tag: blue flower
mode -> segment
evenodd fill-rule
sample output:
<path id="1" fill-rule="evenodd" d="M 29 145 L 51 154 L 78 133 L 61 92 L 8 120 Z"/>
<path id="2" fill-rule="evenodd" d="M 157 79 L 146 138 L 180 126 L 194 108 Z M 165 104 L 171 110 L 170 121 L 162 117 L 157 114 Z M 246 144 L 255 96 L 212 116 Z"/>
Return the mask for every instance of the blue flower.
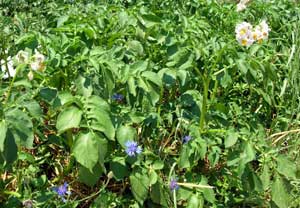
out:
<path id="1" fill-rule="evenodd" d="M 53 188 L 53 192 L 54 191 L 59 195 L 57 196 L 61 197 L 62 201 L 65 202 L 66 202 L 65 196 L 68 195 L 72 194 L 70 193 L 72 192 L 68 191 L 68 184 L 66 181 L 63 185 L 56 187 Z"/>
<path id="2" fill-rule="evenodd" d="M 192 138 L 191 136 L 187 135 L 183 137 L 183 142 L 184 144 L 189 142 Z"/>
<path id="3" fill-rule="evenodd" d="M 124 98 L 125 97 L 121 94 L 114 93 L 112 96 L 112 99 L 118 102 L 121 102 Z"/>
<path id="4" fill-rule="evenodd" d="M 128 141 L 125 143 L 126 149 L 127 150 L 125 150 L 128 156 L 132 156 L 130 157 L 137 155 L 135 154 L 140 154 L 142 151 L 141 147 L 138 146 L 137 142 L 133 141 Z"/>
<path id="5" fill-rule="evenodd" d="M 173 191 L 178 190 L 179 186 L 177 183 L 177 179 L 172 178 L 170 181 L 170 185 L 168 186 L 170 186 L 170 190 Z"/>

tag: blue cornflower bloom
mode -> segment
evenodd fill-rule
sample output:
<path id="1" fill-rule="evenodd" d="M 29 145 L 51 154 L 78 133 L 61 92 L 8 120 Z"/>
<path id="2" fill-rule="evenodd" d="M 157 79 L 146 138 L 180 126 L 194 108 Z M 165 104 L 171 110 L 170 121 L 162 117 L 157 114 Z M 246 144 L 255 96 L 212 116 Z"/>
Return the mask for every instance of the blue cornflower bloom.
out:
<path id="1" fill-rule="evenodd" d="M 189 135 L 187 135 L 183 137 L 183 143 L 187 143 L 193 138 Z"/>
<path id="2" fill-rule="evenodd" d="M 62 201 L 65 202 L 66 202 L 65 196 L 68 195 L 72 194 L 70 193 L 72 192 L 68 191 L 68 184 L 66 181 L 63 185 L 56 187 L 53 188 L 53 190 L 57 193 L 60 198 L 61 196 Z"/>
<path id="3" fill-rule="evenodd" d="M 140 154 L 142 151 L 141 147 L 138 146 L 137 142 L 133 141 L 128 141 L 125 143 L 126 149 L 127 150 L 125 150 L 128 156 L 132 156 L 130 157 L 137 155 L 135 154 Z"/>
<path id="4" fill-rule="evenodd" d="M 121 94 L 115 93 L 112 95 L 112 99 L 118 102 L 121 102 L 124 98 L 125 97 Z"/>
<path id="5" fill-rule="evenodd" d="M 179 188 L 179 186 L 177 182 L 177 179 L 173 178 L 170 180 L 170 186 L 169 184 L 170 188 L 171 192 L 172 191 L 180 189 Z"/>

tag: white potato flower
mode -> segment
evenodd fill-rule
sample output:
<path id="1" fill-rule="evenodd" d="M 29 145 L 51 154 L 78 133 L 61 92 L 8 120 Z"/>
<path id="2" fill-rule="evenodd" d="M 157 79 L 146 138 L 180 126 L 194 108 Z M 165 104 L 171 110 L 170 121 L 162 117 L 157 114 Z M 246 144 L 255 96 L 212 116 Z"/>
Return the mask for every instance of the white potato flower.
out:
<path id="1" fill-rule="evenodd" d="M 262 39 L 264 39 L 264 40 L 268 38 L 269 34 L 269 33 L 271 30 L 266 21 L 267 20 L 263 20 L 257 27 L 259 28 L 262 34 Z"/>
<path id="2" fill-rule="evenodd" d="M 30 71 L 27 75 L 28 78 L 31 82 L 33 80 L 34 76 L 33 72 L 30 70 Z"/>
<path id="3" fill-rule="evenodd" d="M 237 5 L 236 11 L 238 12 L 242 11 L 246 9 L 246 4 L 242 2 L 239 2 Z"/>
<path id="4" fill-rule="evenodd" d="M 7 64 L 6 66 L 5 60 L 0 60 L 1 71 L 5 72 L 3 78 L 9 78 L 9 76 L 10 75 L 12 77 L 14 77 L 16 73 L 16 69 L 13 66 L 13 61 L 11 57 L 9 56 L 7 59 Z M 8 75 L 7 71 L 7 67 L 8 69 L 9 75 Z"/>
<path id="5" fill-rule="evenodd" d="M 25 51 L 22 50 L 18 52 L 16 56 L 16 59 L 19 64 L 27 64 L 29 61 L 29 53 Z"/>
<path id="6" fill-rule="evenodd" d="M 254 39 L 260 43 L 264 40 L 266 40 L 267 39 L 269 35 L 269 31 L 271 31 L 271 30 L 265 20 L 263 20 L 260 24 L 256 26 L 254 30 L 252 31 Z"/>
<path id="7" fill-rule="evenodd" d="M 34 70 L 43 71 L 45 67 L 45 56 L 37 51 L 35 51 L 35 53 L 32 58 L 33 59 L 31 63 L 30 64 L 30 65 L 33 71 Z"/>
<path id="8" fill-rule="evenodd" d="M 236 37 L 237 41 L 243 46 L 250 46 L 254 41 L 252 33 L 252 26 L 251 24 L 246 22 L 241 22 L 243 23 L 238 24 L 235 29 Z"/>

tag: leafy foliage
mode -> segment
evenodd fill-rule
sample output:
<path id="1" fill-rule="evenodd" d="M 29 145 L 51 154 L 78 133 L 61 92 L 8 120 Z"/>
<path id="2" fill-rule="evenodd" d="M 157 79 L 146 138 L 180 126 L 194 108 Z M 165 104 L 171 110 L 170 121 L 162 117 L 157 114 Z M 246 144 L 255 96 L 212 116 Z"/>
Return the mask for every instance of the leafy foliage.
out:
<path id="1" fill-rule="evenodd" d="M 0 207 L 207 207 L 296 207 L 300 206 L 299 113 L 300 10 L 298 1 L 279 0 L 275 2 L 260 0 L 248 2 L 245 10 L 236 12 L 236 1 L 197 0 L 179 1 L 114 0 L 100 1 L 15 1 L 1 0 L 0 5 L 0 94 L 0 188 Z M 267 39 L 244 48 L 235 38 L 235 26 L 244 21 L 258 24 L 265 19 L 271 29 Z M 64 203 L 53 188 L 61 185 L 67 183 L 71 193 Z M 125 154 L 128 142 L 140 148 L 133 154 Z M 180 189 L 170 190 L 170 180 Z"/>

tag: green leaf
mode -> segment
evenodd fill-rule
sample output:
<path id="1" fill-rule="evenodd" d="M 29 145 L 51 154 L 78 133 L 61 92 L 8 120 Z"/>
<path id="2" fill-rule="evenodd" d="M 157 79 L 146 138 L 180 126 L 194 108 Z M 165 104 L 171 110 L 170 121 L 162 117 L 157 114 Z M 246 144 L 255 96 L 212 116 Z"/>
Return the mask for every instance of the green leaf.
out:
<path id="1" fill-rule="evenodd" d="M 62 26 L 67 20 L 68 22 L 69 16 L 60 16 L 57 21 L 57 28 L 61 26 Z"/>
<path id="2" fill-rule="evenodd" d="M 296 179 L 297 165 L 296 167 L 295 163 L 290 160 L 286 157 L 286 156 L 280 155 L 276 157 L 277 163 L 277 171 L 287 177 L 290 178 Z"/>
<path id="3" fill-rule="evenodd" d="M 33 136 L 33 125 L 31 120 L 29 116 L 24 112 L 18 109 L 14 109 L 9 111 L 5 113 L 7 124 L 8 122 L 8 127 L 12 133 L 14 137 L 17 144 L 27 148 L 31 148 L 32 146 L 34 137 Z"/>
<path id="4" fill-rule="evenodd" d="M 122 157 L 114 157 L 112 161 L 110 163 L 110 168 L 114 175 L 114 178 L 117 180 L 121 180 L 125 177 L 129 175 L 129 172 L 125 162 L 125 159 Z"/>
<path id="5" fill-rule="evenodd" d="M 241 159 L 242 157 L 243 164 L 245 164 L 255 159 L 256 155 L 255 149 L 254 149 L 252 144 L 250 142 L 246 142 L 244 145 L 244 150 L 242 154 L 241 155 Z"/>
<path id="6" fill-rule="evenodd" d="M 15 142 L 14 136 L 10 130 L 7 130 L 6 137 L 4 144 L 4 151 L 2 152 L 0 152 L 0 157 L 2 157 L 2 161 L 3 160 L 7 163 L 5 164 L 10 164 L 14 162 L 17 158 L 17 150 L 18 152 L 17 144 Z M 0 161 L 1 163 L 1 158 Z"/>
<path id="7" fill-rule="evenodd" d="M 93 90 L 92 83 L 90 78 L 82 77 L 84 76 L 79 75 L 75 82 L 77 88 L 77 92 L 81 95 L 85 96 L 83 97 L 88 97 L 92 95 Z"/>
<path id="8" fill-rule="evenodd" d="M 161 205 L 163 207 L 169 207 L 168 204 L 168 200 L 167 202 L 168 197 L 167 193 L 168 193 L 165 189 L 164 191 L 164 187 L 162 182 L 160 178 L 151 188 L 151 191 L 150 196 L 153 202 L 154 202 Z"/>
<path id="9" fill-rule="evenodd" d="M 6 136 L 7 128 L 5 121 L 0 121 L 0 151 L 1 153 L 4 149 L 4 145 Z"/>
<path id="10" fill-rule="evenodd" d="M 94 167 L 92 171 L 91 171 L 83 166 L 80 166 L 79 171 L 78 178 L 79 176 L 79 181 L 82 182 L 87 185 L 92 187 L 93 186 L 96 184 L 100 177 L 103 172 L 103 170 L 100 164 L 97 163 Z"/>
<path id="11" fill-rule="evenodd" d="M 267 190 L 269 188 L 270 182 L 270 173 L 269 166 L 266 164 L 264 164 L 263 169 L 263 171 L 260 177 L 262 183 L 263 189 L 263 190 Z"/>
<path id="12" fill-rule="evenodd" d="M 76 107 L 75 106 L 71 106 L 66 108 L 58 115 L 56 126 L 57 129 L 60 134 L 69 129 L 73 128 L 77 128 L 79 127 L 82 116 L 82 111 Z"/>
<path id="13" fill-rule="evenodd" d="M 93 169 L 99 159 L 99 145 L 97 141 L 98 137 L 98 136 L 93 133 L 89 132 L 87 133 L 81 133 L 76 139 L 72 151 L 77 161 L 83 166 L 90 170 L 90 172 L 93 172 Z"/>
<path id="14" fill-rule="evenodd" d="M 237 133 L 232 129 L 231 129 L 227 131 L 227 137 L 225 139 L 225 148 L 227 148 L 233 146 L 237 141 L 238 137 L 238 133 Z"/>
<path id="15" fill-rule="evenodd" d="M 204 201 L 202 196 L 198 193 L 197 193 L 195 194 L 194 194 L 189 198 L 187 208 L 202 208 L 204 204 Z"/>
<path id="16" fill-rule="evenodd" d="M 277 176 L 274 183 L 272 184 L 271 191 L 272 201 L 280 208 L 288 208 L 289 203 L 290 201 L 290 197 L 285 187 L 284 183 L 281 178 L 282 177 Z"/>
<path id="17" fill-rule="evenodd" d="M 110 109 L 108 104 L 101 98 L 97 96 L 92 96 L 88 98 L 87 98 L 85 102 L 85 106 L 84 106 L 87 118 L 87 119 L 91 121 L 90 126 L 92 129 L 103 132 L 108 139 L 113 140 L 114 140 L 115 134 L 115 129 L 112 122 L 110 115 Z"/>
<path id="18" fill-rule="evenodd" d="M 159 76 L 155 73 L 150 71 L 146 71 L 142 73 L 142 76 L 146 78 L 148 80 L 152 82 L 158 86 L 162 87 L 160 86 L 162 86 L 162 81 Z"/>
<path id="19" fill-rule="evenodd" d="M 130 175 L 129 179 L 130 177 L 131 190 L 136 200 L 142 205 L 143 203 L 146 199 L 148 195 L 149 184 L 150 182 L 148 177 L 146 174 L 139 172 L 134 172 Z"/>
<path id="20" fill-rule="evenodd" d="M 117 131 L 117 132 L 116 136 L 119 143 L 124 149 L 125 147 L 125 143 L 128 141 L 134 141 L 137 135 L 136 131 L 133 127 L 127 126 L 120 126 Z"/>
<path id="21" fill-rule="evenodd" d="M 41 98 L 45 101 L 50 104 L 53 102 L 57 95 L 57 91 L 56 89 L 48 88 L 42 88 L 39 93 Z"/>
<path id="22" fill-rule="evenodd" d="M 190 148 L 186 145 L 184 146 L 183 146 L 182 150 L 181 150 L 178 164 L 180 168 L 186 168 L 190 167 L 190 162 L 189 158 L 190 154 Z"/>
<path id="23" fill-rule="evenodd" d="M 128 48 L 139 55 L 142 56 L 144 52 L 142 44 L 138 41 L 134 40 L 130 41 L 128 44 Z"/>

